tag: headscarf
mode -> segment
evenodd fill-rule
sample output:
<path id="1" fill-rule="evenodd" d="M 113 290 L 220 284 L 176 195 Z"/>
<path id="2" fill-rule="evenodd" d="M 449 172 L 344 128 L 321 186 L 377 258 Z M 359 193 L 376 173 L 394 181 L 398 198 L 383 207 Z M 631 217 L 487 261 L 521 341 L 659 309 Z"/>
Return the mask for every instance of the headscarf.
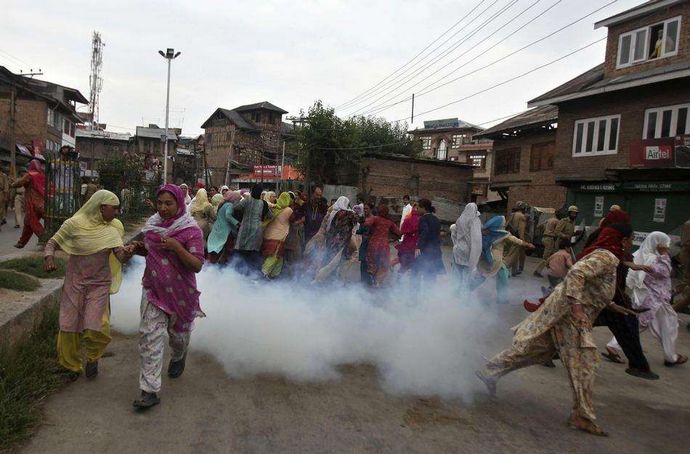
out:
<path id="1" fill-rule="evenodd" d="M 228 191 L 222 196 L 225 202 L 229 202 L 233 204 L 234 204 L 240 201 L 242 197 L 239 191 Z"/>
<path id="2" fill-rule="evenodd" d="M 607 227 L 614 224 L 631 224 L 631 219 L 630 215 L 626 212 L 621 210 L 614 210 L 608 212 L 601 222 L 600 227 Z"/>
<path id="3" fill-rule="evenodd" d="M 602 228 L 596 241 L 582 251 L 577 257 L 578 261 L 590 253 L 597 249 L 605 249 L 612 253 L 620 260 L 624 260 L 626 254 L 623 248 L 622 241 L 623 239 L 632 235 L 632 227 L 628 224 L 612 224 L 614 225 Z"/>
<path id="4" fill-rule="evenodd" d="M 476 203 L 468 203 L 455 223 L 455 229 L 451 234 L 451 238 L 453 242 L 453 254 L 456 265 L 468 266 L 472 272 L 476 267 L 483 249 L 482 244 L 482 229 L 481 222 L 479 218 L 480 214 Z"/>
<path id="5" fill-rule="evenodd" d="M 221 203 L 224 199 L 223 195 L 220 193 L 218 193 L 214 195 L 211 200 L 211 205 L 217 208 Z"/>
<path id="6" fill-rule="evenodd" d="M 221 194 L 224 190 L 228 190 L 229 192 L 229 187 L 226 185 L 222 185 L 220 189 Z"/>
<path id="7" fill-rule="evenodd" d="M 349 212 L 349 199 L 345 196 L 340 196 L 332 207 L 331 207 L 327 222 L 326 231 L 330 230 L 332 222 L 338 212 L 344 210 Z"/>
<path id="8" fill-rule="evenodd" d="M 84 256 L 93 254 L 105 250 L 111 250 L 109 261 L 111 273 L 111 295 L 118 292 L 122 278 L 121 265 L 112 252 L 112 249 L 123 246 L 124 228 L 120 220 L 114 218 L 110 223 L 104 220 L 100 209 L 102 205 L 119 206 L 120 202 L 115 194 L 106 190 L 98 190 L 91 197 L 73 216 L 66 220 L 52 238 L 62 250 L 71 255 Z"/>
<path id="9" fill-rule="evenodd" d="M 192 199 L 190 195 L 189 194 L 189 190 L 188 185 L 187 185 L 183 183 L 183 184 L 180 185 L 180 189 L 183 191 L 184 195 L 184 201 L 185 205 L 189 205 L 191 203 Z"/>
<path id="10" fill-rule="evenodd" d="M 210 203 L 208 199 L 207 191 L 203 188 L 198 189 L 195 199 L 192 202 L 189 208 L 190 212 L 192 216 L 203 212 Z"/>
<path id="11" fill-rule="evenodd" d="M 44 166 L 42 162 L 36 159 L 32 159 L 29 163 L 28 168 L 28 173 L 30 176 L 32 188 L 37 192 L 43 197 L 45 196 L 45 185 L 46 177 L 44 171 Z"/>
<path id="12" fill-rule="evenodd" d="M 485 223 L 482 229 L 486 232 L 482 232 L 482 255 L 487 264 L 493 265 L 493 260 L 492 249 L 493 245 L 504 240 L 511 234 L 505 230 L 505 217 L 501 215 L 498 216 L 495 216 Z"/>
<path id="13" fill-rule="evenodd" d="M 175 198 L 178 209 L 177 213 L 169 219 L 163 219 L 157 212 L 147 220 L 146 224 L 142 230 L 143 233 L 147 234 L 150 232 L 159 236 L 172 236 L 177 232 L 181 231 L 190 227 L 198 227 L 197 223 L 190 215 L 184 202 L 184 195 L 182 191 L 178 186 L 171 184 L 165 184 L 157 191 L 157 196 L 166 191 Z"/>
<path id="14" fill-rule="evenodd" d="M 286 208 L 290 206 L 292 202 L 290 195 L 286 192 L 282 192 L 278 198 L 275 205 L 272 208 L 272 213 L 274 217 L 276 216 Z"/>
<path id="15" fill-rule="evenodd" d="M 255 185 L 251 190 L 251 197 L 255 199 L 262 199 L 263 187 L 260 185 Z"/>
<path id="16" fill-rule="evenodd" d="M 670 246 L 671 240 L 667 234 L 658 231 L 654 231 L 647 235 L 637 251 L 633 255 L 633 262 L 639 265 L 651 265 L 655 263 L 660 255 L 657 250 L 658 245 Z M 632 292 L 633 305 L 638 308 L 646 297 L 647 292 L 647 288 L 644 282 L 646 275 L 645 271 L 640 271 L 630 270 L 627 276 L 626 285 Z"/>

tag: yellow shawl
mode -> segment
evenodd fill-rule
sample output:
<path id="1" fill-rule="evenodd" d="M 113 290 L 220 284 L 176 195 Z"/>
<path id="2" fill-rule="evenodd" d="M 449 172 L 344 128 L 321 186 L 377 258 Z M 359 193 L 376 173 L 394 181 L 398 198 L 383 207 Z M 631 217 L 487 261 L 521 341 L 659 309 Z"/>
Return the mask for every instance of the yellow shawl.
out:
<path id="1" fill-rule="evenodd" d="M 110 222 L 104 222 L 100 209 L 101 205 L 119 206 L 119 199 L 115 194 L 106 190 L 99 190 L 70 218 L 66 220 L 52 238 L 62 250 L 71 255 L 90 255 L 106 249 L 112 250 L 114 248 L 123 246 L 124 228 L 121 222 L 117 218 Z M 113 294 L 118 292 L 122 279 L 122 273 L 121 264 L 111 251 L 109 259 L 112 279 L 110 293 Z"/>

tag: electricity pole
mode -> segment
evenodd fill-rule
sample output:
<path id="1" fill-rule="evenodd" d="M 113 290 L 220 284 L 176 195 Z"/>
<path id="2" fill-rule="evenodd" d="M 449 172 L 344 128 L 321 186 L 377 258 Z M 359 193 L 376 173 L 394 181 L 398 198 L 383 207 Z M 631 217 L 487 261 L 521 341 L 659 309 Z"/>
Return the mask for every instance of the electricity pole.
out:
<path id="1" fill-rule="evenodd" d="M 168 150 L 168 139 L 169 117 L 169 106 L 170 84 L 171 62 L 182 53 L 178 51 L 176 54 L 173 48 L 167 48 L 165 53 L 159 50 L 160 55 L 167 60 L 167 80 L 166 103 L 165 126 L 164 149 L 163 178 L 163 184 L 167 183 Z"/>

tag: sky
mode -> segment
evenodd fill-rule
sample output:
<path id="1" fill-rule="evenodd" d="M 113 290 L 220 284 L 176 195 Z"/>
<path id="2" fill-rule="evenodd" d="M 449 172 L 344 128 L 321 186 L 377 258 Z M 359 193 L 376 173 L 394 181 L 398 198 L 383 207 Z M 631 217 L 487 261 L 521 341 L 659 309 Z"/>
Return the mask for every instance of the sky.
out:
<path id="1" fill-rule="evenodd" d="M 165 124 L 166 62 L 157 52 L 170 47 L 183 53 L 172 64 L 170 112 L 170 127 L 182 127 L 184 136 L 202 133 L 201 124 L 219 107 L 230 108 L 266 100 L 289 112 L 288 116 L 298 115 L 319 99 L 342 116 L 364 113 L 375 114 L 389 121 L 410 120 L 411 102 L 406 99 L 415 91 L 415 118 L 410 128 L 422 127 L 424 120 L 457 118 L 487 127 L 504 117 L 526 110 L 528 101 L 604 61 L 605 40 L 562 60 L 495 88 L 490 88 L 605 37 L 607 28 L 594 29 L 594 22 L 636 6 L 644 0 L 420 0 L 222 1 L 61 1 L 33 0 L 29 8 L 24 1 L 5 0 L 0 38 L 0 64 L 15 72 L 41 69 L 44 75 L 36 77 L 79 89 L 88 100 L 92 32 L 97 30 L 105 43 L 102 72 L 103 86 L 100 98 L 100 119 L 112 131 L 133 133 L 137 125 Z M 611 5 L 545 40 L 494 64 L 497 60 L 613 1 Z M 462 76 L 459 80 L 423 95 L 424 87 L 444 76 L 443 82 Z M 511 33 L 546 10 L 544 14 L 508 38 Z M 374 113 L 371 109 L 397 104 Z M 430 44 L 426 52 L 412 59 Z M 438 107 L 463 99 L 446 107 Z"/>

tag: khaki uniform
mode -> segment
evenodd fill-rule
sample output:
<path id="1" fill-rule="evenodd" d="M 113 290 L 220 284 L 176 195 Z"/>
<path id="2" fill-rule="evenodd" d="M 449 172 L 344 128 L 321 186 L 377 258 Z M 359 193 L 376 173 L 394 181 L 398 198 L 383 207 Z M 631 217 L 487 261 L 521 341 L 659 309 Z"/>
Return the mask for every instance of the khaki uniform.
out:
<path id="1" fill-rule="evenodd" d="M 506 254 L 507 256 L 511 257 L 512 266 L 508 264 L 508 260 L 506 260 L 506 265 L 510 267 L 513 275 L 522 270 L 524 267 L 526 256 L 525 247 L 514 244 L 511 244 Z M 527 216 L 520 211 L 514 211 L 511 215 L 507 223 L 515 236 L 521 240 L 526 241 L 527 220 Z"/>
<path id="2" fill-rule="evenodd" d="M 25 187 L 15 188 L 14 202 L 14 206 L 15 226 L 22 226 L 24 222 L 25 208 Z"/>
<path id="3" fill-rule="evenodd" d="M 557 226 L 560 221 L 557 217 L 552 217 L 545 223 L 544 230 L 542 237 L 542 243 L 544 247 L 543 255 L 543 259 L 537 267 L 536 272 L 540 273 L 546 265 L 546 262 L 550 256 L 558 250 L 558 244 L 555 231 Z"/>
<path id="4" fill-rule="evenodd" d="M 592 330 L 578 329 L 571 308 L 574 300 L 580 305 L 592 324 L 602 309 L 611 301 L 615 293 L 616 271 L 619 260 L 611 253 L 601 248 L 591 253 L 576 263 L 567 274 L 564 281 L 546 300 L 541 308 L 529 316 L 515 328 L 515 334 L 511 347 L 495 356 L 480 373 L 484 379 L 495 382 L 504 375 L 514 370 L 548 361 L 558 352 L 568 374 L 574 399 L 573 413 L 591 421 L 596 419 L 592 399 L 593 384 L 597 366 L 600 360 Z"/>
<path id="5" fill-rule="evenodd" d="M 575 222 L 570 217 L 566 217 L 560 220 L 559 220 L 554 230 L 555 241 L 558 241 L 560 239 L 565 239 L 570 240 L 575 232 Z M 557 248 L 557 243 L 553 246 Z"/>

